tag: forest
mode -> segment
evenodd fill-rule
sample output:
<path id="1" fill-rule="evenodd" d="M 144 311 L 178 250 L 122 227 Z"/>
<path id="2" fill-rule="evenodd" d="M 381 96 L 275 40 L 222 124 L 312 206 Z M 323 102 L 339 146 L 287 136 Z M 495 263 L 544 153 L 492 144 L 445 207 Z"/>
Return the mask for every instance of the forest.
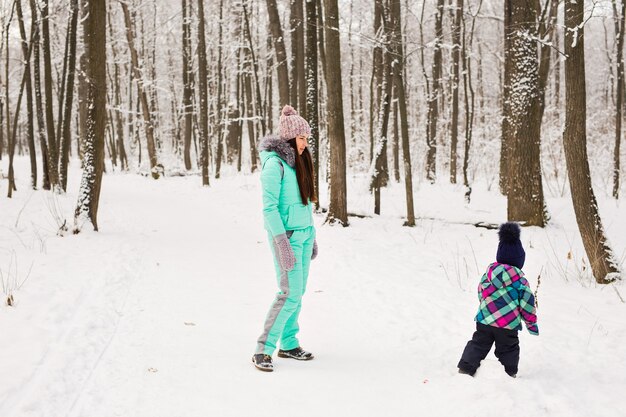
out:
<path id="1" fill-rule="evenodd" d="M 24 190 L 17 187 L 15 178 L 30 178 L 29 187 L 63 194 L 68 188 L 68 165 L 77 164 L 83 169 L 74 219 L 84 219 L 97 230 L 102 177 L 123 170 L 150 177 L 194 176 L 207 187 L 226 175 L 250 174 L 259 171 L 258 142 L 274 130 L 283 104 L 292 104 L 313 128 L 309 147 L 313 155 L 317 185 L 327 183 L 329 205 L 316 208 L 325 214 L 326 223 L 350 226 L 347 179 L 357 175 L 367 179 L 374 214 L 385 212 L 385 190 L 392 181 L 405 187 L 405 226 L 416 225 L 415 190 L 421 184 L 459 184 L 458 198 L 471 205 L 474 184 L 481 183 L 507 197 L 507 218 L 528 226 L 544 227 L 553 219 L 545 197 L 570 195 L 582 241 L 596 280 L 605 284 L 619 277 L 618 263 L 607 239 L 595 196 L 609 196 L 619 202 L 624 191 L 621 142 L 624 104 L 624 2 L 617 0 L 560 1 L 556 0 L 167 0 L 0 0 L 0 90 L 0 191 L 9 198 Z M 30 171 L 14 169 L 15 158 L 28 158 Z M 73 231 L 77 233 L 85 222 L 74 221 Z"/>

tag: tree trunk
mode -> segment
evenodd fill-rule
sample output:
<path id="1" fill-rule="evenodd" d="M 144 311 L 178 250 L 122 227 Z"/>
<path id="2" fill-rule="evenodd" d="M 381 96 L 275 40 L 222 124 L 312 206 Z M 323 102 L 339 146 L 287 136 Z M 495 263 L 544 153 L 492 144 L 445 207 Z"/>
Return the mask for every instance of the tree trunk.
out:
<path id="1" fill-rule="evenodd" d="M 465 190 L 465 202 L 470 205 L 471 199 L 472 187 L 470 186 L 468 173 L 469 163 L 469 156 L 473 137 L 473 133 L 475 109 L 475 95 L 472 82 L 471 57 L 467 50 L 472 51 L 473 40 L 476 18 L 482 6 L 482 0 L 478 8 L 477 12 L 473 15 L 469 38 L 469 47 L 466 43 L 466 23 L 464 18 L 462 18 L 462 26 L 463 30 L 462 37 L 462 54 L 461 58 L 463 67 L 464 99 L 465 109 L 465 139 L 463 169 L 463 179 Z M 481 76 L 480 71 L 480 59 L 479 62 L 479 81 Z"/>
<path id="2" fill-rule="evenodd" d="M 393 169 L 393 174 L 395 182 L 398 183 L 400 180 L 399 153 L 400 145 L 399 122 L 399 115 L 398 104 L 397 100 L 394 100 L 393 105 Z"/>
<path id="3" fill-rule="evenodd" d="M 192 119 L 192 98 L 193 92 L 190 74 L 192 70 L 191 59 L 192 54 L 191 49 L 191 41 L 190 14 L 187 10 L 187 0 L 182 0 L 182 19 L 183 23 L 182 36 L 182 61 L 183 97 L 182 102 L 184 118 L 183 148 L 185 169 L 190 171 L 192 167 L 191 158 Z"/>
<path id="4" fill-rule="evenodd" d="M 538 43 L 539 49 L 539 63 L 538 78 L 539 104 L 540 108 L 535 125 L 538 130 L 535 135 L 541 137 L 541 125 L 545 109 L 545 94 L 548 83 L 549 72 L 551 63 L 551 54 L 552 50 L 551 46 L 554 31 L 556 28 L 557 7 L 550 7 L 546 18 L 541 11 L 540 0 L 535 0 L 536 4 L 536 20 L 539 24 L 538 37 L 543 41 Z M 552 5 L 558 3 L 558 0 L 550 0 Z"/>
<path id="5" fill-rule="evenodd" d="M 555 48 L 554 55 L 555 55 L 554 62 L 554 111 L 554 115 L 558 125 L 560 126 L 561 115 L 560 106 L 560 96 L 561 86 L 560 88 L 561 62 L 560 51 L 561 49 L 559 31 L 557 24 L 558 4 L 559 2 L 554 0 L 552 3 L 554 19 L 554 50 Z"/>
<path id="6" fill-rule="evenodd" d="M 44 190 L 48 190 L 51 188 L 49 174 L 50 172 L 48 164 L 49 159 L 44 116 L 41 89 L 40 60 L 40 51 L 39 47 L 40 37 L 40 33 L 36 2 L 34 0 L 30 0 L 31 20 L 31 27 L 35 27 L 35 36 L 32 41 L 34 44 L 34 48 L 33 52 L 34 56 L 33 65 L 35 101 L 36 117 L 38 129 L 38 133 L 41 150 L 42 168 L 43 179 L 42 184 Z"/>
<path id="7" fill-rule="evenodd" d="M 150 161 L 151 174 L 154 179 L 158 179 L 162 172 L 162 167 L 158 162 L 154 133 L 154 127 L 151 112 L 150 105 L 144 84 L 142 71 L 139 62 L 138 54 L 134 44 L 135 36 L 132 22 L 127 3 L 120 2 L 123 11 L 126 28 L 126 32 L 130 53 L 132 65 L 132 71 L 137 82 L 139 99 L 141 106 L 149 159 Z"/>
<path id="8" fill-rule="evenodd" d="M 243 131 L 243 117 L 246 113 L 245 91 L 243 67 L 243 60 L 242 58 L 243 52 L 241 49 L 238 58 L 238 63 L 237 84 L 236 93 L 238 108 L 236 108 L 238 120 L 236 120 L 236 126 L 233 126 L 233 134 L 237 135 L 232 139 L 236 141 L 237 171 L 241 173 L 242 167 L 242 153 Z M 267 55 L 271 57 L 271 52 Z"/>
<path id="9" fill-rule="evenodd" d="M 0 95 L 0 162 L 2 159 L 2 155 L 4 150 L 3 146 L 4 140 L 4 104 L 2 100 L 2 97 Z"/>
<path id="10" fill-rule="evenodd" d="M 268 52 L 266 56 L 265 92 L 264 105 L 264 117 L 267 121 L 267 128 L 269 132 L 273 132 L 273 83 L 272 68 L 274 67 L 273 60 L 273 51 L 272 53 L 273 45 L 271 35 L 269 35 L 267 41 L 267 50 Z"/>
<path id="11" fill-rule="evenodd" d="M 261 98 L 261 92 L 258 72 L 259 72 L 257 59 L 254 50 L 250 28 L 249 19 L 246 4 L 243 2 L 244 22 L 244 35 L 247 39 L 250 56 L 252 60 L 254 75 L 257 113 L 261 113 L 261 121 L 262 135 L 265 135 L 267 130 L 266 123 L 266 116 L 263 110 L 263 106 Z M 271 76 L 270 81 L 271 83 Z"/>
<path id="12" fill-rule="evenodd" d="M 37 164 L 34 138 L 33 113 L 33 97 L 31 75 L 29 49 L 29 42 L 27 41 L 21 2 L 21 0 L 16 0 L 16 9 L 18 17 L 20 34 L 22 41 L 22 50 L 24 57 L 24 72 L 26 79 L 27 111 L 27 139 L 31 168 L 31 185 L 33 189 L 37 189 Z M 30 43 L 34 38 L 35 27 L 31 27 Z"/>
<path id="13" fill-rule="evenodd" d="M 217 50 L 218 48 L 217 73 L 218 73 L 217 88 L 216 113 L 216 126 L 215 126 L 217 145 L 217 150 L 215 170 L 215 177 L 216 179 L 220 178 L 221 163 L 223 156 L 223 147 L 222 132 L 223 128 L 222 93 L 223 88 L 222 83 L 224 69 L 222 67 L 222 40 L 223 36 L 222 32 L 223 20 L 223 6 L 224 0 L 220 0 L 219 11 L 218 45 Z"/>
<path id="14" fill-rule="evenodd" d="M 619 278 L 619 270 L 611 249 L 608 244 L 603 228 L 596 199 L 593 191 L 587 154 L 586 141 L 586 91 L 584 45 L 584 1 L 566 0 L 564 7 L 565 38 L 564 43 L 565 53 L 568 58 L 565 62 L 566 117 L 563 141 L 572 199 L 578 225 L 583 243 L 595 278 L 598 283 L 609 283 Z"/>
<path id="15" fill-rule="evenodd" d="M 615 199 L 619 199 L 620 183 L 620 148 L 622 132 L 623 105 L 624 89 L 624 59 L 623 55 L 624 41 L 625 7 L 625 0 L 620 1 L 619 13 L 616 4 L 616 0 L 613 0 L 614 17 L 615 21 L 617 42 L 617 75 L 616 98 L 616 112 L 615 135 L 614 156 L 613 179 L 613 190 L 612 194 Z"/>
<path id="16" fill-rule="evenodd" d="M 543 227 L 546 221 L 542 184 L 540 160 L 540 117 L 541 105 L 540 101 L 539 70 L 536 41 L 538 34 L 535 20 L 538 12 L 535 0 L 528 0 L 523 2 L 507 0 L 510 4 L 512 32 L 510 42 L 509 58 L 511 62 L 511 83 L 506 91 L 505 99 L 509 113 L 503 114 L 508 121 L 511 135 L 510 152 L 508 159 L 508 176 L 509 192 L 507 196 L 508 220 L 522 222 L 527 225 Z"/>
<path id="17" fill-rule="evenodd" d="M 463 13 L 463 0 L 456 0 L 455 9 L 453 15 L 454 17 L 452 27 L 452 81 L 452 99 L 451 138 L 450 165 L 450 181 L 453 185 L 457 183 L 457 158 L 458 136 L 459 100 L 459 66 L 461 43 L 461 21 Z"/>
<path id="18" fill-rule="evenodd" d="M 49 0 L 43 0 L 42 15 L 43 51 L 44 67 L 44 83 L 45 107 L 48 147 L 48 163 L 50 184 L 53 189 L 57 188 L 59 184 L 58 165 L 58 145 L 56 139 L 53 112 L 52 70 L 50 45 L 49 24 Z"/>
<path id="19" fill-rule="evenodd" d="M 5 94 L 6 118 L 5 116 L 7 142 L 7 147 L 9 147 L 9 142 L 11 139 L 10 100 L 9 91 L 9 60 L 10 56 L 9 41 L 10 26 L 13 15 L 11 14 L 7 23 L 6 22 L 6 27 L 3 27 L 3 35 L 5 36 L 4 43 L 4 47 L 6 51 L 5 60 Z"/>
<path id="20" fill-rule="evenodd" d="M 203 186 L 209 186 L 209 181 L 208 165 L 209 157 L 208 124 L 208 104 L 207 81 L 207 61 L 206 52 L 205 29 L 204 0 L 198 0 L 198 57 L 199 100 L 200 118 L 199 125 L 200 147 L 200 155 L 202 174 L 202 182 Z"/>
<path id="21" fill-rule="evenodd" d="M 290 17 L 289 21 L 290 27 L 291 45 L 290 68 L 291 72 L 290 81 L 290 103 L 302 113 L 304 109 L 299 107 L 298 101 L 299 93 L 304 93 L 304 91 L 299 91 L 300 83 L 299 81 L 302 74 L 299 62 L 304 60 L 303 35 L 303 13 L 302 0 L 290 0 Z"/>
<path id="22" fill-rule="evenodd" d="M 81 160 L 81 167 L 84 159 L 84 154 L 83 152 L 84 148 L 82 140 L 86 136 L 87 122 L 87 93 L 88 89 L 86 76 L 87 70 L 87 56 L 84 50 L 79 59 L 78 87 L 78 132 L 79 136 L 78 141 L 78 147 L 77 152 Z M 129 98 L 132 98 L 132 75 L 129 78 Z M 131 123 L 133 113 L 131 109 L 129 113 L 129 123 Z M 132 109 L 132 105 L 129 103 L 129 108 Z M 132 104 L 132 100 L 128 102 Z M 81 6 L 81 11 L 83 7 Z"/>
<path id="23" fill-rule="evenodd" d="M 504 58 L 502 113 L 502 131 L 500 161 L 500 171 L 499 184 L 502 194 L 508 195 L 510 186 L 509 157 L 512 152 L 511 148 L 513 140 L 510 125 L 510 120 L 506 115 L 510 114 L 509 101 L 505 98 L 510 96 L 510 87 L 512 82 L 513 66 L 511 58 L 511 45 L 514 34 L 514 28 L 512 25 L 512 19 L 511 0 L 504 1 Z"/>
<path id="24" fill-rule="evenodd" d="M 124 139 L 124 124 L 122 108 L 121 87 L 120 65 L 117 61 L 118 53 L 114 42 L 111 43 L 111 48 L 113 56 L 114 66 L 114 87 L 115 119 L 114 117 L 115 124 L 115 128 L 117 139 L 117 146 L 119 154 L 120 164 L 122 170 L 128 170 L 128 160 L 125 148 Z M 114 39 L 113 27 L 110 10 L 108 14 L 109 20 L 110 36 Z"/>
<path id="25" fill-rule="evenodd" d="M 317 21 L 318 33 L 318 49 L 322 72 L 323 78 L 322 76 L 323 81 L 327 83 L 326 78 L 326 74 L 327 70 L 326 67 L 327 63 L 326 56 L 325 28 L 324 21 L 324 11 L 323 0 L 316 0 L 318 23 Z"/>
<path id="26" fill-rule="evenodd" d="M 339 13 L 337 0 L 324 0 L 324 14 L 327 62 L 326 74 L 327 86 L 327 109 L 328 133 L 330 144 L 330 203 L 326 221 L 332 224 L 338 222 L 344 226 L 348 226 L 347 207 L 346 166 L 345 132 L 344 127 L 341 67 L 340 38 L 339 29 Z"/>
<path id="27" fill-rule="evenodd" d="M 68 32 L 69 40 L 69 47 L 67 67 L 67 81 L 64 106 L 64 114 L 62 122 L 62 133 L 60 138 L 61 144 L 60 177 L 61 188 L 67 192 L 67 174 L 69 157 L 69 153 L 71 145 L 71 126 L 73 102 L 74 81 L 75 77 L 76 49 L 76 38 L 78 14 L 78 0 L 71 0 L 71 10 L 70 27 Z"/>
<path id="28" fill-rule="evenodd" d="M 390 37 L 390 32 L 388 12 L 387 8 L 383 8 L 381 12 L 381 30 L 379 35 L 379 39 L 381 43 L 382 59 L 381 71 L 380 100 L 375 137 L 376 142 L 373 159 L 371 163 L 370 173 L 371 177 L 370 182 L 370 190 L 374 192 L 375 200 L 374 212 L 379 215 L 381 210 L 380 191 L 382 187 L 386 186 L 389 177 L 383 160 L 386 156 L 386 148 L 388 140 L 387 134 L 391 104 L 391 89 L 392 85 L 391 62 L 391 55 L 389 51 Z"/>
<path id="29" fill-rule="evenodd" d="M 59 160 L 61 159 L 61 153 L 62 141 L 61 137 L 62 133 L 62 125 L 64 105 L 64 99 L 66 91 L 67 71 L 68 70 L 67 66 L 68 62 L 69 46 L 71 23 L 71 14 L 70 17 L 70 22 L 68 22 L 65 39 L 62 74 L 59 78 L 58 70 L 55 65 L 55 69 L 57 73 L 57 86 L 58 96 L 56 133 L 57 145 L 58 149 L 57 149 Z"/>
<path id="30" fill-rule="evenodd" d="M 84 221 L 90 221 L 96 231 L 98 230 L 97 218 L 104 163 L 104 132 L 106 119 L 106 0 L 85 0 L 83 15 L 84 46 L 87 59 L 87 120 L 84 141 L 84 167 L 75 216 L 74 232 L 78 233 L 82 227 Z"/>
<path id="31" fill-rule="evenodd" d="M 315 208 L 319 208 L 319 148 L 318 85 L 318 56 L 317 51 L 318 47 L 317 30 L 317 4 L 315 0 L 306 0 L 306 83 L 306 113 L 307 119 L 311 128 L 311 136 L 309 139 L 309 150 L 311 153 L 313 161 L 315 194 L 318 198 Z"/>
<path id="32" fill-rule="evenodd" d="M 412 178 L 412 172 L 409 140 L 407 102 L 404 81 L 404 69 L 405 59 L 403 41 L 401 14 L 401 5 L 400 0 L 391 0 L 392 45 L 392 52 L 395 58 L 393 69 L 393 90 L 396 98 L 398 110 L 395 115 L 400 117 L 399 123 L 402 143 L 402 147 L 407 211 L 407 219 L 404 225 L 412 227 L 415 226 L 415 221 Z"/>
<path id="33" fill-rule="evenodd" d="M 375 43 L 372 54 L 372 73 L 370 83 L 370 118 L 369 122 L 370 134 L 370 164 L 374 157 L 374 151 L 375 143 L 378 139 L 376 136 L 376 130 L 379 122 L 377 118 L 380 114 L 380 108 L 378 107 L 381 103 L 382 85 L 383 74 L 384 70 L 382 41 L 383 31 L 383 12 L 384 14 L 383 0 L 375 0 L 374 5 L 374 29 Z"/>
<path id="34" fill-rule="evenodd" d="M 248 70 L 244 75 L 244 85 L 246 109 L 247 127 L 249 136 L 251 172 L 255 172 L 257 168 L 257 157 L 258 153 L 256 147 L 257 136 L 255 127 L 254 118 L 253 96 L 252 77 L 250 73 L 250 63 L 246 64 Z"/>
<path id="35" fill-rule="evenodd" d="M 8 152 L 9 158 L 8 181 L 8 198 L 12 198 L 12 192 L 17 190 L 15 183 L 14 168 L 13 164 L 18 127 L 17 129 L 23 94 L 27 79 L 26 67 L 20 84 L 18 99 L 14 116 L 13 127 L 14 127 L 8 139 Z M 28 50 L 25 59 L 26 63 L 30 61 L 30 57 L 32 50 L 32 42 Z M 9 125 L 8 120 L 6 125 Z"/>
<path id="36" fill-rule="evenodd" d="M 9 59 L 10 55 L 9 44 L 9 39 L 10 27 L 13 14 L 11 14 L 5 28 L 5 46 L 6 53 L 5 66 L 5 81 L 6 79 L 5 88 L 6 110 L 6 119 L 7 145 L 7 152 L 9 156 L 9 187 L 8 196 L 11 198 L 14 186 L 13 169 L 13 159 L 14 147 L 12 146 L 11 119 L 10 110 L 9 81 Z M 17 106 L 18 110 L 19 106 Z"/>
<path id="37" fill-rule="evenodd" d="M 436 16 L 435 17 L 435 27 L 436 37 L 434 42 L 432 74 L 432 90 L 428 98 L 427 139 L 428 150 L 427 152 L 426 169 L 427 179 L 432 183 L 436 181 L 437 137 L 437 128 L 439 109 L 440 104 L 439 100 L 441 93 L 442 57 L 443 23 L 444 0 L 438 0 Z"/>
<path id="38" fill-rule="evenodd" d="M 276 0 L 267 0 L 268 15 L 270 24 L 270 29 L 274 45 L 273 44 L 276 57 L 277 62 L 276 66 L 278 79 L 278 85 L 280 101 L 279 105 L 282 106 L 289 104 L 290 97 L 289 90 L 289 79 L 288 60 L 284 40 L 283 30 L 281 24 Z"/>
<path id="39" fill-rule="evenodd" d="M 241 134 L 240 119 L 241 115 L 238 108 L 234 106 L 230 106 L 228 109 L 228 118 L 229 122 L 226 134 L 227 148 L 227 161 L 230 165 L 235 162 L 235 158 L 238 158 L 238 153 L 239 143 L 241 139 Z"/>

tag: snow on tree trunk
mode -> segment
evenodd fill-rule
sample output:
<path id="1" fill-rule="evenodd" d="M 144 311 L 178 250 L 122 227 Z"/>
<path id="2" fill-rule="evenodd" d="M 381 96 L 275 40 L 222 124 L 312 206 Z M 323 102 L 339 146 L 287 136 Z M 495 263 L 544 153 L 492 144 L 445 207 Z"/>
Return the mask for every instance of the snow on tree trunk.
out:
<path id="1" fill-rule="evenodd" d="M 106 0 L 85 0 L 83 4 L 83 34 L 85 54 L 88 62 L 86 69 L 87 107 L 86 124 L 82 140 L 84 147 L 83 172 L 75 214 L 74 225 L 74 232 L 78 234 L 85 222 L 90 222 L 96 231 L 98 230 L 97 218 L 104 163 L 104 138 L 106 118 L 106 103 L 107 95 L 106 72 Z"/>
<path id="2" fill-rule="evenodd" d="M 509 56 L 511 63 L 510 83 L 504 98 L 507 103 L 505 117 L 507 118 L 511 136 L 508 148 L 509 153 L 507 167 L 508 173 L 507 211 L 509 220 L 519 221 L 525 224 L 543 227 L 546 221 L 540 163 L 540 99 L 537 48 L 537 29 L 535 23 L 537 13 L 535 1 L 517 2 L 510 0 L 510 22 L 512 26 Z"/>

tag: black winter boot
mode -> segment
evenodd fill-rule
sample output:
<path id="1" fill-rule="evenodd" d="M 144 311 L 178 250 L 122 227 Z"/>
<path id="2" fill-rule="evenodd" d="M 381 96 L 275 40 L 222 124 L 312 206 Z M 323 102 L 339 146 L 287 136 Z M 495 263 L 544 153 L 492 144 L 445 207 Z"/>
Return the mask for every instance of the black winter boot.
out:
<path id="1" fill-rule="evenodd" d="M 473 377 L 475 373 L 475 372 L 473 373 L 469 371 L 459 367 L 458 369 L 458 373 L 460 374 L 464 374 L 469 375 Z"/>
<path id="2" fill-rule="evenodd" d="M 273 370 L 272 358 L 270 355 L 262 354 L 256 354 L 252 356 L 252 361 L 257 369 L 266 372 L 272 372 Z"/>
<path id="3" fill-rule="evenodd" d="M 297 347 L 290 350 L 279 350 L 277 356 L 283 358 L 290 358 L 298 360 L 305 361 L 315 359 L 312 353 L 304 351 L 301 347 Z"/>

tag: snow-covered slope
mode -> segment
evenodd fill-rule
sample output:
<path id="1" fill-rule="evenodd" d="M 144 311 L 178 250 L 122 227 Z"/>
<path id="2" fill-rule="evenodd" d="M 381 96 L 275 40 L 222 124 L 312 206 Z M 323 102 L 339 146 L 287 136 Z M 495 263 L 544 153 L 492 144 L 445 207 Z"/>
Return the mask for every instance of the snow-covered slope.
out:
<path id="1" fill-rule="evenodd" d="M 0 200 L 0 268 L 5 278 L 29 279 L 14 293 L 15 306 L 0 305 L 0 416 L 100 417 L 209 416 L 453 416 L 626 416 L 626 310 L 624 285 L 596 286 L 583 268 L 583 252 L 569 198 L 548 199 L 553 221 L 547 229 L 525 228 L 521 237 L 527 253 L 525 272 L 534 289 L 541 273 L 538 316 L 541 336 L 520 333 L 521 357 L 518 379 L 508 378 L 492 352 L 474 378 L 457 374 L 456 363 L 473 330 L 477 301 L 475 289 L 484 268 L 495 259 L 497 232 L 471 225 L 477 221 L 504 222 L 507 204 L 502 196 L 477 184 L 473 204 L 464 206 L 462 189 L 447 185 L 422 185 L 416 192 L 417 228 L 402 227 L 403 188 L 400 184 L 383 191 L 383 217 L 351 218 L 350 228 L 325 226 L 323 214 L 317 215 L 319 256 L 313 263 L 301 319 L 302 346 L 316 354 L 316 360 L 305 363 L 275 358 L 275 373 L 260 373 L 249 363 L 263 320 L 277 289 L 262 220 L 258 175 L 228 175 L 203 189 L 198 177 L 151 179 L 131 174 L 111 173 L 104 178 L 99 220 L 101 231 L 57 237 L 55 217 L 71 220 L 76 199 L 75 192 L 55 197 L 43 191 L 31 192 L 23 181 L 13 200 Z M 603 220 L 617 256 L 623 264 L 626 247 L 626 221 L 617 203 L 600 198 Z M 350 211 L 370 215 L 372 199 L 366 192 L 364 180 L 350 179 Z"/>

